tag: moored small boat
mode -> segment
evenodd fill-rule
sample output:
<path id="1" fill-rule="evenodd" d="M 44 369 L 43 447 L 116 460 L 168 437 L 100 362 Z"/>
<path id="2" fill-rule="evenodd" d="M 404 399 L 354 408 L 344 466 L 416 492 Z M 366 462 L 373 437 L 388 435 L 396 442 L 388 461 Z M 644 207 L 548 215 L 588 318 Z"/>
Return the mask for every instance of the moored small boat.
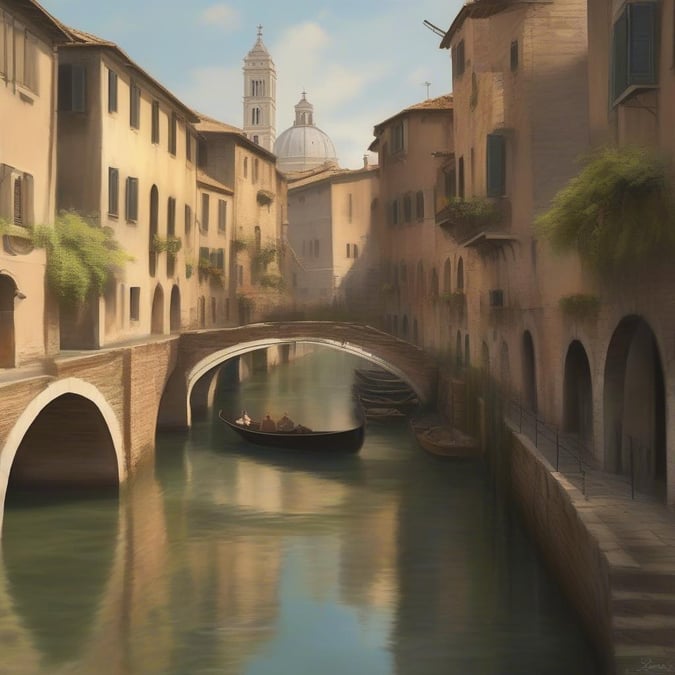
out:
<path id="1" fill-rule="evenodd" d="M 455 428 L 445 425 L 426 426 L 411 420 L 411 427 L 418 443 L 425 451 L 438 456 L 460 458 L 476 458 L 482 456 L 482 452 L 480 444 L 476 439 Z"/>
<path id="2" fill-rule="evenodd" d="M 243 426 L 227 419 L 220 410 L 219 415 L 220 419 L 232 430 L 245 440 L 256 445 L 267 447 L 311 452 L 313 454 L 319 454 L 330 452 L 357 453 L 363 444 L 365 433 L 365 423 L 363 419 L 358 426 L 351 429 L 338 431 L 313 431 L 303 427 L 297 428 L 292 431 L 261 431 L 258 425 Z"/>

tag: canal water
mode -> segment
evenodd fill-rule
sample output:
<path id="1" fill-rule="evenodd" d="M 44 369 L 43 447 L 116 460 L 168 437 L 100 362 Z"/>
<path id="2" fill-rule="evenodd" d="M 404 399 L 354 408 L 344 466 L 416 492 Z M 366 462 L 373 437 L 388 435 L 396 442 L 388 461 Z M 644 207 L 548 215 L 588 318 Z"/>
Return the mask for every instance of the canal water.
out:
<path id="1" fill-rule="evenodd" d="M 418 448 L 404 423 L 369 424 L 364 448 L 357 456 L 305 458 L 246 446 L 211 413 L 187 434 L 159 435 L 155 472 L 131 483 L 121 496 L 52 503 L 11 499 L 5 515 L 0 572 L 0 674 L 241 675 L 583 675 L 599 672 L 576 620 L 518 522 L 494 490 L 480 462 L 455 462 L 428 456 Z M 351 382 L 358 359 L 336 352 L 317 352 L 218 392 L 218 406 L 233 414 L 245 407 L 252 416 L 288 414 L 296 421 L 315 428 L 341 428 L 351 423 Z"/>

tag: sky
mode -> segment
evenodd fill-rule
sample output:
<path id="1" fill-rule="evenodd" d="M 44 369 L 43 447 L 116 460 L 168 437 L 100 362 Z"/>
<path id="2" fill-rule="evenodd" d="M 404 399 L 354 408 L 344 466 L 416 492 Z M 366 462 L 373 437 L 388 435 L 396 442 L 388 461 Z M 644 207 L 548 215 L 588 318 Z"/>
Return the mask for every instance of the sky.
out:
<path id="1" fill-rule="evenodd" d="M 46 10 L 66 24 L 114 42 L 142 68 L 194 110 L 239 127 L 243 126 L 243 59 L 256 42 L 258 24 L 263 25 L 263 40 L 275 63 L 277 74 L 276 136 L 293 124 L 295 106 L 304 90 L 314 107 L 314 123 L 332 138 L 342 168 L 359 168 L 373 138 L 373 126 L 412 104 L 451 92 L 450 52 L 439 48 L 441 38 L 422 24 L 426 20 L 446 31 L 462 6 L 463 0 L 242 0 L 58 0 L 39 0 Z"/>

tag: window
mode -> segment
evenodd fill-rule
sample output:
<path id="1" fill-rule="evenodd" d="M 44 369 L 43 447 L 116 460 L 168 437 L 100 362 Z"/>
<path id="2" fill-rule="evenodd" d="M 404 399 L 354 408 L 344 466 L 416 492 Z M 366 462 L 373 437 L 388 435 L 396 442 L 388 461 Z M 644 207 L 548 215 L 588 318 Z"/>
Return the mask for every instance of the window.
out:
<path id="1" fill-rule="evenodd" d="M 244 280 L 244 269 L 243 265 L 238 265 L 237 270 L 237 283 L 239 286 L 243 286 Z"/>
<path id="2" fill-rule="evenodd" d="M 130 300 L 129 304 L 130 312 L 130 320 L 134 321 L 138 321 L 140 318 L 140 287 L 130 287 Z"/>
<path id="3" fill-rule="evenodd" d="M 253 136 L 253 142 L 257 144 L 259 144 L 259 137 L 257 134 Z"/>
<path id="4" fill-rule="evenodd" d="M 108 72 L 108 113 L 116 113 L 118 109 L 118 77 L 116 72 L 109 69 Z"/>
<path id="5" fill-rule="evenodd" d="M 465 195 L 464 165 L 464 158 L 460 157 L 458 161 L 458 179 L 457 194 L 460 199 L 464 199 Z"/>
<path id="6" fill-rule="evenodd" d="M 201 226 L 204 231 L 208 231 L 209 225 L 209 216 L 210 202 L 209 195 L 203 192 L 202 197 L 202 211 Z"/>
<path id="7" fill-rule="evenodd" d="M 186 160 L 191 163 L 193 158 L 192 145 L 192 135 L 193 134 L 189 133 L 187 125 L 186 126 L 186 133 L 185 137 L 186 141 Z"/>
<path id="8" fill-rule="evenodd" d="M 517 71 L 519 63 L 519 58 L 518 41 L 512 41 L 510 49 L 510 65 L 511 71 Z"/>
<path id="9" fill-rule="evenodd" d="M 172 237 L 175 236 L 176 205 L 176 199 L 173 197 L 169 197 L 167 204 L 167 235 Z"/>
<path id="10" fill-rule="evenodd" d="M 502 197 L 505 193 L 506 187 L 505 172 L 506 174 L 505 155 L 505 140 L 504 136 L 496 134 L 489 134 L 487 137 L 487 195 L 491 197 Z"/>
<path id="11" fill-rule="evenodd" d="M 315 239 L 314 242 L 314 255 L 315 257 L 319 257 L 319 243 L 320 245 L 319 239 Z"/>
<path id="12" fill-rule="evenodd" d="M 119 171 L 117 168 L 109 167 L 108 174 L 108 214 L 112 216 L 119 216 Z"/>
<path id="13" fill-rule="evenodd" d="M 657 16 L 658 8 L 656 2 L 632 2 L 627 4 L 614 25 L 613 34 L 611 76 L 612 103 L 616 104 L 634 88 L 642 86 L 653 86 L 657 84 Z"/>
<path id="14" fill-rule="evenodd" d="M 353 200 L 352 193 L 348 193 L 348 222 L 352 224 L 353 212 Z"/>
<path id="15" fill-rule="evenodd" d="M 8 71 L 8 58 L 7 54 L 9 47 L 9 23 L 6 22 L 4 13 L 0 9 L 0 77 L 7 79 Z"/>
<path id="16" fill-rule="evenodd" d="M 218 231 L 222 233 L 226 231 L 227 205 L 225 200 L 220 199 L 218 203 Z"/>
<path id="17" fill-rule="evenodd" d="M 38 87 L 38 73 L 37 66 L 38 50 L 37 39 L 30 33 L 20 23 L 15 23 L 14 28 L 14 63 L 15 79 L 17 83 L 37 93 Z"/>
<path id="18" fill-rule="evenodd" d="M 169 153 L 175 156 L 176 155 L 177 141 L 177 114 L 172 112 L 170 120 L 169 131 L 168 147 Z"/>
<path id="19" fill-rule="evenodd" d="M 184 229 L 186 236 L 191 232 L 192 222 L 192 210 L 190 204 L 185 204 L 184 213 Z"/>
<path id="20" fill-rule="evenodd" d="M 465 44 L 463 39 L 452 49 L 452 64 L 453 78 L 460 77 L 462 76 L 465 70 Z"/>
<path id="21" fill-rule="evenodd" d="M 395 225 L 399 224 L 399 203 L 398 199 L 394 199 L 391 204 L 391 225 Z"/>
<path id="22" fill-rule="evenodd" d="M 14 200 L 13 205 L 13 223 L 16 225 L 25 225 L 24 221 L 23 186 L 23 180 L 20 176 L 15 179 L 13 189 L 14 194 L 13 195 Z"/>
<path id="23" fill-rule="evenodd" d="M 254 125 L 259 125 L 261 120 L 261 110 L 259 107 L 255 107 L 251 109 L 251 124 Z"/>
<path id="24" fill-rule="evenodd" d="M 251 80 L 251 96 L 256 97 L 261 97 L 265 96 L 265 84 L 264 80 Z"/>
<path id="25" fill-rule="evenodd" d="M 152 104 L 151 132 L 151 142 L 154 144 L 159 144 L 160 138 L 160 110 L 159 101 L 153 99 Z"/>
<path id="26" fill-rule="evenodd" d="M 127 221 L 134 222 L 138 221 L 138 178 L 132 177 L 128 177 L 126 180 L 126 210 L 125 215 Z"/>
<path id="27" fill-rule="evenodd" d="M 357 244 L 353 244 L 353 258 L 355 259 L 359 257 L 359 251 L 358 246 Z"/>
<path id="28" fill-rule="evenodd" d="M 254 158 L 252 166 L 252 180 L 253 184 L 258 182 L 259 174 L 259 160 L 258 158 Z"/>
<path id="29" fill-rule="evenodd" d="M 86 108 L 86 70 L 84 66 L 80 64 L 61 64 L 59 67 L 58 84 L 58 107 L 59 111 L 70 112 L 85 112 Z"/>
<path id="30" fill-rule="evenodd" d="M 217 315 L 216 309 L 217 307 L 216 303 L 216 299 L 215 297 L 211 297 L 211 322 L 215 324 Z"/>
<path id="31" fill-rule="evenodd" d="M 391 152 L 394 154 L 403 151 L 405 146 L 405 133 L 403 120 L 399 120 L 391 129 Z"/>
<path id="32" fill-rule="evenodd" d="M 422 191 L 418 191 L 416 194 L 416 216 L 418 220 L 424 220 L 424 195 Z"/>
<path id="33" fill-rule="evenodd" d="M 137 84 L 132 80 L 130 84 L 130 126 L 136 129 L 140 129 L 140 113 L 141 91 Z"/>
<path id="34" fill-rule="evenodd" d="M 405 194 L 403 201 L 403 207 L 404 221 L 407 223 L 411 222 L 412 218 L 412 202 L 410 194 Z"/>
<path id="35" fill-rule="evenodd" d="M 243 172 L 244 178 L 248 178 L 248 157 L 244 157 L 243 160 Z"/>

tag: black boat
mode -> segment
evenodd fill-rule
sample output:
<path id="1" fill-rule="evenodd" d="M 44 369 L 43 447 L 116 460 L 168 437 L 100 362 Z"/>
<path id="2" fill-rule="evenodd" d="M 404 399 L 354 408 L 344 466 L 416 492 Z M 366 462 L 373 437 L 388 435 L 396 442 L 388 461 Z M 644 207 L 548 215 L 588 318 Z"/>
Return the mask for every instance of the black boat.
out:
<path id="1" fill-rule="evenodd" d="M 361 421 L 358 427 L 341 431 L 316 431 L 304 430 L 282 431 L 262 431 L 241 425 L 231 421 L 224 417 L 221 410 L 219 414 L 220 419 L 231 429 L 248 442 L 261 446 L 309 452 L 313 454 L 320 454 L 333 452 L 350 453 L 357 453 L 363 444 L 365 432 L 365 420 Z"/>

